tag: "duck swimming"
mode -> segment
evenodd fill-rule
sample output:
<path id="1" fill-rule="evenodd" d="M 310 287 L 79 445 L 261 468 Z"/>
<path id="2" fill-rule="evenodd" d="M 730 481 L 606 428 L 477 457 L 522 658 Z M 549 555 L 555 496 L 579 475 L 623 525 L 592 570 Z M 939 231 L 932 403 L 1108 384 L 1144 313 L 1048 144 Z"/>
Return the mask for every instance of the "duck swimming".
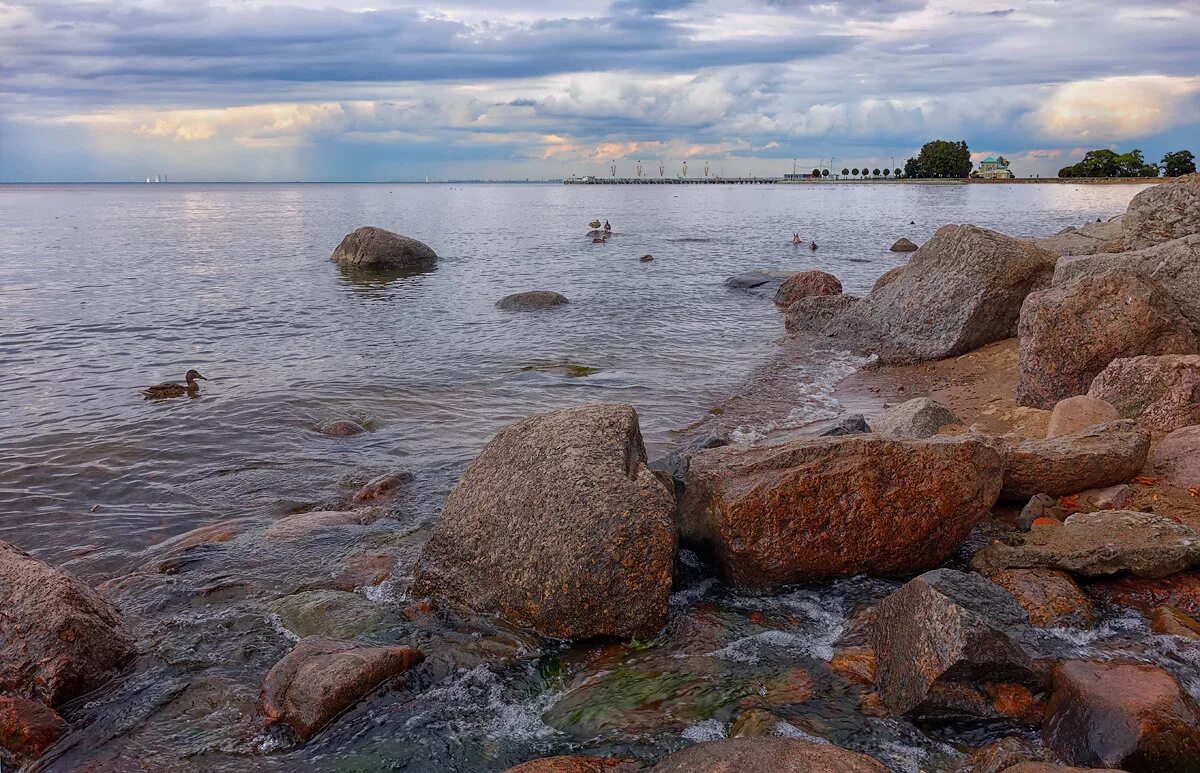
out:
<path id="1" fill-rule="evenodd" d="M 814 241 L 812 241 L 809 246 L 810 250 L 814 251 L 818 249 L 818 244 Z"/>
<path id="2" fill-rule="evenodd" d="M 208 380 L 197 371 L 193 369 L 187 372 L 185 376 L 186 386 L 172 382 L 166 382 L 149 387 L 141 392 L 146 399 L 163 399 L 180 397 L 186 395 L 194 397 L 199 395 L 200 389 L 197 380 Z"/>

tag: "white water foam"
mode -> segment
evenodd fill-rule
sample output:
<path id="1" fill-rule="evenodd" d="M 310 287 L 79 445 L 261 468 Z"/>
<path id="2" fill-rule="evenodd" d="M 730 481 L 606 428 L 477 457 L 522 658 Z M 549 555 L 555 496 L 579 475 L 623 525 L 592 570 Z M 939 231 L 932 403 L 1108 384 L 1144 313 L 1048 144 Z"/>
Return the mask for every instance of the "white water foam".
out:
<path id="1" fill-rule="evenodd" d="M 682 738 L 694 742 L 700 742 L 722 740 L 726 738 L 727 732 L 725 724 L 715 719 L 708 719 L 685 728 L 680 734 Z"/>

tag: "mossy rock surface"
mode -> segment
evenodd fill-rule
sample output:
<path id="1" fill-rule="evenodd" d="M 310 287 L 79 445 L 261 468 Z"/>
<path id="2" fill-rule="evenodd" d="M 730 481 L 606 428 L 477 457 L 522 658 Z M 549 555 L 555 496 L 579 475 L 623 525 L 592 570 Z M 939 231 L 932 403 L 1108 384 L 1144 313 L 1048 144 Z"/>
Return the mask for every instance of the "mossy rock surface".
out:
<path id="1" fill-rule="evenodd" d="M 373 603 L 357 593 L 333 590 L 313 590 L 282 597 L 271 604 L 271 609 L 287 629 L 300 637 L 316 635 L 345 639 L 372 633 L 390 628 L 402 623 L 404 619 L 387 605 Z"/>

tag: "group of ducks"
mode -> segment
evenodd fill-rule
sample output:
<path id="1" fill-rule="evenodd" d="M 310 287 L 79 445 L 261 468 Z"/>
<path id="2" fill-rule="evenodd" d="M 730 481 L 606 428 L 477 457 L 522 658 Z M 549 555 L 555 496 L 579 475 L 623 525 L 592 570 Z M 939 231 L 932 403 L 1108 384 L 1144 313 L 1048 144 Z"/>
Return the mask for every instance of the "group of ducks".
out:
<path id="1" fill-rule="evenodd" d="M 802 240 L 799 233 L 794 233 L 792 240 L 792 244 L 797 246 L 802 244 Z M 811 241 L 809 245 L 809 249 L 813 251 L 817 250 L 818 246 L 815 241 Z"/>
<path id="2" fill-rule="evenodd" d="M 594 231 L 601 229 L 604 231 L 603 235 L 593 235 L 593 243 L 604 243 L 613 230 L 608 220 L 604 220 L 603 225 L 600 220 L 596 219 L 589 223 L 590 228 Z"/>

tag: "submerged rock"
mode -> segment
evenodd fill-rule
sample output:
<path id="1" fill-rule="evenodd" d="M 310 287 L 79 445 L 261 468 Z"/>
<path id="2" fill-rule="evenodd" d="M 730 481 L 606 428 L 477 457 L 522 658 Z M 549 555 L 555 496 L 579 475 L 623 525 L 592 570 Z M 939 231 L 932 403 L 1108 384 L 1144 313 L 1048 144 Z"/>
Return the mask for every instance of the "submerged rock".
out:
<path id="1" fill-rule="evenodd" d="M 1143 355 L 1185 354 L 1197 351 L 1198 342 L 1188 321 L 1162 286 L 1116 270 L 1080 277 L 1077 281 L 1032 294 L 1021 309 L 1016 400 L 1021 405 L 1048 409 L 1063 398 L 1088 393 L 1093 380 L 1115 359 Z"/>
<path id="2" fill-rule="evenodd" d="M 770 771 L 774 773 L 887 773 L 887 768 L 869 756 L 845 750 L 831 744 L 822 744 L 782 737 L 757 737 L 698 743 L 668 757 L 653 768 L 651 773 L 750 773 L 754 771 Z"/>
<path id="3" fill-rule="evenodd" d="M 1041 763 L 1052 757 L 1045 749 L 1038 748 L 1020 736 L 1009 736 L 989 743 L 973 752 L 970 757 L 958 766 L 955 773 L 1004 773 L 1023 763 Z"/>
<path id="4" fill-rule="evenodd" d="M 889 249 L 893 252 L 914 252 L 918 250 L 918 245 L 906 238 L 900 237 Z"/>
<path id="5" fill-rule="evenodd" d="M 779 270 L 755 269 L 727 278 L 724 283 L 729 288 L 747 290 L 755 294 L 773 297 L 785 280 L 792 276 L 797 272 Z"/>
<path id="6" fill-rule="evenodd" d="M 1195 234 L 1200 234 L 1200 174 L 1192 173 L 1152 187 L 1138 193 L 1131 201 L 1124 216 L 1122 242 L 1126 250 L 1137 250 Z"/>
<path id="7" fill-rule="evenodd" d="M 876 421 L 875 431 L 881 434 L 914 438 L 926 438 L 936 435 L 942 427 L 963 423 L 955 414 L 943 405 L 927 397 L 910 399 L 903 403 L 888 408 L 882 417 Z"/>
<path id="8" fill-rule="evenodd" d="M 1090 767 L 1105 766 L 1140 773 L 1194 773 L 1200 760 L 1200 708 L 1169 673 L 1154 665 L 1114 662 L 1068 661 L 1056 667 L 1052 674 L 1052 690 L 1042 734 L 1048 746 L 1069 762 Z"/>
<path id="9" fill-rule="evenodd" d="M 390 497 L 400 488 L 414 480 L 413 474 L 407 471 L 402 470 L 380 475 L 369 481 L 359 489 L 351 499 L 355 502 L 368 502 Z"/>
<path id="10" fill-rule="evenodd" d="M 1039 627 L 1053 627 L 1087 629 L 1093 627 L 1099 618 L 1093 603 L 1068 574 L 1057 570 L 1032 568 L 1000 570 L 989 575 L 989 579 L 1009 593 L 1028 615 L 1030 624 Z"/>
<path id="11" fill-rule="evenodd" d="M 338 437 L 345 437 L 358 435 L 367 432 L 365 428 L 356 422 L 349 420 L 336 420 L 320 425 L 317 431 L 326 435 Z"/>
<path id="12" fill-rule="evenodd" d="M 387 605 L 373 603 L 358 593 L 334 590 L 312 590 L 285 596 L 272 602 L 269 607 L 279 618 L 283 626 L 299 637 L 318 636 L 346 639 L 395 626 L 401 622 L 401 618 L 392 612 Z"/>
<path id="13" fill-rule="evenodd" d="M 502 773 L 639 773 L 641 766 L 629 760 L 589 756 L 565 755 L 532 760 L 507 769 Z"/>
<path id="14" fill-rule="evenodd" d="M 1143 426 L 1163 432 L 1169 432 L 1192 425 L 1200 425 L 1200 354 L 1186 355 L 1143 356 L 1114 360 L 1091 383 L 1088 395 L 1110 401 L 1122 416 L 1135 420 Z"/>
<path id="15" fill-rule="evenodd" d="M 508 295 L 495 304 L 499 309 L 513 311 L 535 311 L 568 304 L 569 300 L 564 296 L 556 292 L 551 291 L 537 290 Z"/>
<path id="16" fill-rule="evenodd" d="M 551 638 L 569 639 L 602 636 L 631 637 L 653 635 L 666 621 L 676 543 L 673 493 L 647 466 L 636 412 L 625 404 L 597 403 L 531 417 L 502 430 L 483 448 L 448 498 L 417 567 L 413 593 L 439 597 L 480 612 L 494 612 L 510 622 Z"/>
<path id="17" fill-rule="evenodd" d="M 341 527 L 370 525 L 382 516 L 375 508 L 361 508 L 356 510 L 340 511 L 314 511 L 294 514 L 274 521 L 264 532 L 264 537 L 269 540 L 281 541 L 302 538 L 324 530 Z"/>
<path id="18" fill-rule="evenodd" d="M 351 642 L 314 636 L 301 639 L 289 653 L 271 668 L 264 681 L 260 701 L 260 709 L 268 729 L 277 724 L 285 724 L 304 742 L 338 715 L 355 705 L 380 686 L 420 663 L 425 658 L 418 650 L 404 646 L 366 646 Z"/>
<path id="19" fill-rule="evenodd" d="M 69 730 L 69 726 L 57 712 L 40 702 L 14 696 L 0 695 L 0 761 L 4 764 L 14 764 L 19 767 L 36 759 Z"/>
<path id="20" fill-rule="evenodd" d="M 829 296 L 842 294 L 842 284 L 834 275 L 821 271 L 806 271 L 792 275 L 781 284 L 774 297 L 774 303 L 780 306 L 787 307 L 801 298 L 819 296 Z"/>
<path id="21" fill-rule="evenodd" d="M 0 543 L 0 692 L 16 697 L 33 699 L 55 706 L 90 692 L 112 679 L 132 660 L 136 653 L 134 639 L 121 614 L 116 608 L 84 583 L 5 542 Z"/>
<path id="22" fill-rule="evenodd" d="M 414 239 L 396 234 L 380 228 L 367 226 L 353 231 L 342 240 L 331 256 L 332 261 L 355 267 L 367 269 L 426 269 L 436 264 L 437 254 L 426 245 Z"/>
<path id="23" fill-rule="evenodd" d="M 1080 432 L 1097 425 L 1112 422 L 1121 418 L 1114 406 L 1106 401 L 1098 398 L 1085 395 L 1078 395 L 1063 399 L 1054 405 L 1047 430 L 1046 436 L 1050 438 Z"/>
<path id="24" fill-rule="evenodd" d="M 1200 486 L 1200 425 L 1181 428 L 1172 432 L 1163 439 L 1155 450 L 1151 461 L 1152 469 L 1169 484 L 1184 489 Z"/>
<path id="25" fill-rule="evenodd" d="M 698 453 L 691 460 L 679 515 L 680 535 L 711 547 L 722 577 L 735 586 L 769 589 L 794 582 L 852 576 L 858 574 L 903 575 L 935 567 L 948 558 L 995 502 L 1001 479 L 1001 460 L 993 449 L 975 439 L 902 440 L 868 435 L 801 439 L 773 445 L 724 447 Z"/>
<path id="26" fill-rule="evenodd" d="M 1075 493 L 1088 489 L 1107 486 L 1126 481 L 1139 474 L 1145 464 L 1150 444 L 1150 434 L 1131 421 L 1123 420 L 1092 427 L 1081 432 L 1039 440 L 1027 440 L 1008 447 L 1005 453 L 1004 485 L 1001 494 L 1002 498 L 1020 500 L 1042 493 L 1057 497 Z"/>

